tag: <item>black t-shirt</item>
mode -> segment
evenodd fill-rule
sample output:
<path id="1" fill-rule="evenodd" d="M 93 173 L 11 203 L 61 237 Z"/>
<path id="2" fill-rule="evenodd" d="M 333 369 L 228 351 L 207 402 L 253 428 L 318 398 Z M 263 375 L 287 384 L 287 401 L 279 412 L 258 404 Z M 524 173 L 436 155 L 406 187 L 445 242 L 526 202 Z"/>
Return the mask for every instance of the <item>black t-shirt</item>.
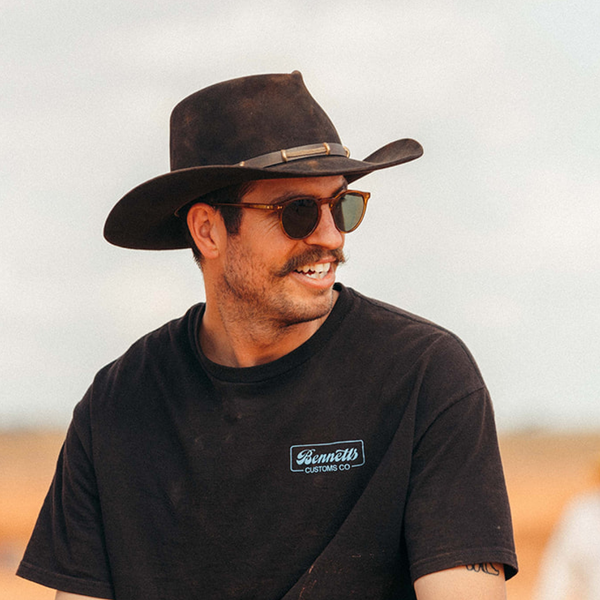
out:
<path id="1" fill-rule="evenodd" d="M 414 598 L 412 582 L 425 574 L 461 565 L 488 562 L 504 562 L 508 578 L 517 571 L 510 516 L 490 400 L 476 364 L 460 339 L 434 324 L 338 285 L 340 296 L 329 318 L 307 342 L 286 356 L 265 365 L 238 369 L 214 364 L 202 354 L 197 338 L 204 305 L 193 306 L 187 314 L 140 339 L 123 356 L 100 371 L 75 411 L 51 486 L 18 574 L 59 590 L 117 600 L 270 599 Z"/>

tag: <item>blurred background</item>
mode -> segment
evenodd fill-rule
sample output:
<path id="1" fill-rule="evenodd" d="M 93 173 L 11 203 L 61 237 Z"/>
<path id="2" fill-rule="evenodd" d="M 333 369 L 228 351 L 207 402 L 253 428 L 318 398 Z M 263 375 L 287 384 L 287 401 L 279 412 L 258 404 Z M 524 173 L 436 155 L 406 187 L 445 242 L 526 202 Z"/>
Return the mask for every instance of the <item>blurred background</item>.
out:
<path id="1" fill-rule="evenodd" d="M 347 239 L 348 264 L 339 271 L 339 279 L 349 286 L 433 320 L 457 333 L 473 351 L 493 396 L 515 521 L 521 572 L 509 585 L 509 599 L 531 598 L 545 542 L 569 498 L 595 484 L 595 460 L 600 448 L 600 314 L 598 310 L 600 251 L 600 143 L 600 5 L 593 0 L 435 1 L 276 0 L 93 2 L 85 0 L 0 0 L 0 224 L 0 598 L 50 598 L 46 589 L 11 577 L 51 478 L 58 449 L 73 408 L 99 368 L 124 352 L 134 340 L 203 300 L 202 279 L 188 251 L 148 252 L 114 248 L 102 239 L 103 220 L 119 198 L 141 182 L 168 171 L 168 120 L 172 107 L 186 95 L 218 81 L 251 74 L 300 70 L 311 93 L 329 114 L 353 157 L 362 158 L 394 138 L 413 137 L 426 148 L 420 160 L 364 178 L 360 187 L 373 193 L 365 223 Z"/>

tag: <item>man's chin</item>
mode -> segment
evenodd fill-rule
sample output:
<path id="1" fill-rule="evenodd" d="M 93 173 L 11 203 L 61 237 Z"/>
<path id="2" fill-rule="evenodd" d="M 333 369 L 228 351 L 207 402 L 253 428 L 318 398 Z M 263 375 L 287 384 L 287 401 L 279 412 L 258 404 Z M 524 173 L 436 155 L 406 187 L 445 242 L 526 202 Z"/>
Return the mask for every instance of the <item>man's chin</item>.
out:
<path id="1" fill-rule="evenodd" d="M 285 317 L 282 320 L 286 326 L 292 326 L 315 321 L 326 318 L 332 310 L 337 295 L 332 288 L 320 290 L 318 296 L 312 298 L 312 301 L 306 302 L 303 307 L 298 306 L 291 315 L 291 312 Z"/>

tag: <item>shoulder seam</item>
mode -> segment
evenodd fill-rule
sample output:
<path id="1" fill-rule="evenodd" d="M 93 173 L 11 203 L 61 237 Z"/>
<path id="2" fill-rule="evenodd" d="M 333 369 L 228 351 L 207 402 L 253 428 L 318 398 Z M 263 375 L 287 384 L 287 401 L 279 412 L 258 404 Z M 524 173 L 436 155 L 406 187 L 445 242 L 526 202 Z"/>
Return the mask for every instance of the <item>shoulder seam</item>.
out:
<path id="1" fill-rule="evenodd" d="M 484 387 L 485 387 L 484 380 L 479 368 L 467 346 L 457 334 L 450 330 L 440 325 L 422 317 L 372 298 L 367 297 L 360 293 L 353 290 L 351 291 L 362 300 L 370 304 L 387 312 L 416 323 L 429 326 L 436 330 L 444 336 L 439 339 L 448 338 L 453 340 L 459 345 L 469 361 L 476 371 Z"/>

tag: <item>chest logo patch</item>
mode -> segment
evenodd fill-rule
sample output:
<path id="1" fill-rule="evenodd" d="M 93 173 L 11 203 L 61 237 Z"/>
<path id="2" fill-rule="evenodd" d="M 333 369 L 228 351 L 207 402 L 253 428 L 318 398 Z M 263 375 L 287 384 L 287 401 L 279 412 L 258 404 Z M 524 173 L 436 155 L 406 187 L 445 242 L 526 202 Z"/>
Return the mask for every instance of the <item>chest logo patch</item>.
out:
<path id="1" fill-rule="evenodd" d="M 345 441 L 305 445 L 295 445 L 290 447 L 290 468 L 292 472 L 314 473 L 347 471 L 355 467 L 359 467 L 365 464 L 364 440 Z"/>

